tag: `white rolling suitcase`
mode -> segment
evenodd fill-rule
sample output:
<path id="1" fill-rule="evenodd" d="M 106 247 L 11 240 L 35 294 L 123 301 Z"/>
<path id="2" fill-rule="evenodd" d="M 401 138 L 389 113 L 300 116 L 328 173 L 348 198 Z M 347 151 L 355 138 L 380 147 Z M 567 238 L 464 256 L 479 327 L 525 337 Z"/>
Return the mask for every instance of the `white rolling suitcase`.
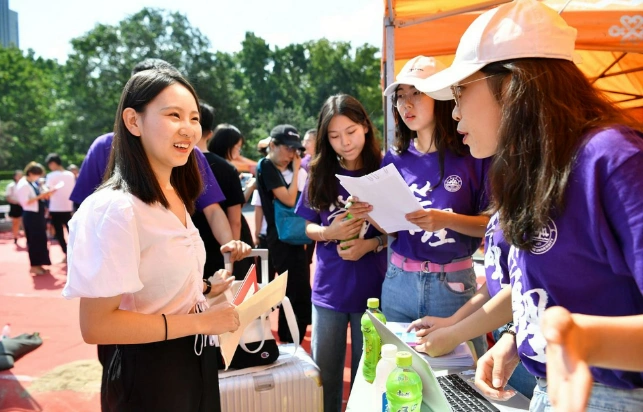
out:
<path id="1" fill-rule="evenodd" d="M 249 368 L 233 371 L 219 372 L 219 383 L 221 398 L 221 409 L 225 412 L 323 412 L 323 390 L 319 370 L 309 355 L 301 347 L 292 355 L 295 348 L 293 344 L 280 345 L 280 357 L 275 363 L 266 367 Z"/>
<path id="2" fill-rule="evenodd" d="M 323 389 L 319 369 L 310 356 L 306 353 L 304 349 L 293 344 L 279 345 L 280 354 L 278 360 L 269 365 L 241 369 L 237 370 L 219 371 L 219 384 L 221 399 L 221 408 L 223 412 L 323 412 Z M 261 286 L 268 284 L 268 251 L 264 249 L 254 249 L 250 256 L 261 256 L 262 266 L 262 278 L 260 282 Z"/>

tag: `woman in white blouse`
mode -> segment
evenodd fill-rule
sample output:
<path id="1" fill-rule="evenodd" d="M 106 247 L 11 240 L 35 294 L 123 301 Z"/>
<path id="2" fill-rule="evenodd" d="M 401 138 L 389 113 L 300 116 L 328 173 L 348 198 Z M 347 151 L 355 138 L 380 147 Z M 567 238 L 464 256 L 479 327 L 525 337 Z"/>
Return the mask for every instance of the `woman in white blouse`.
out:
<path id="1" fill-rule="evenodd" d="M 51 265 L 48 248 L 45 212 L 46 207 L 44 201 L 49 198 L 53 191 L 43 191 L 38 184 L 38 180 L 44 175 L 44 167 L 38 163 L 34 162 L 30 162 L 24 169 L 24 175 L 17 183 L 13 193 L 23 210 L 23 225 L 27 242 L 27 246 L 31 267 L 29 272 L 38 275 L 45 275 L 49 273 L 42 265 Z"/>
<path id="2" fill-rule="evenodd" d="M 114 144 L 107 172 L 110 177 L 97 191 L 85 200 L 70 222 L 70 238 L 68 250 L 68 280 L 62 295 L 68 298 L 80 297 L 80 327 L 85 342 L 96 344 L 115 344 L 117 348 L 107 372 L 107 385 L 102 390 L 102 402 L 111 411 L 220 411 L 216 354 L 212 336 L 239 328 L 238 314 L 231 304 L 208 308 L 204 294 L 220 292 L 230 285 L 231 277 L 215 291 L 202 278 L 205 255 L 203 243 L 189 216 L 202 186 L 193 148 L 201 136 L 198 99 L 193 88 L 176 70 L 147 70 L 134 75 L 125 86 L 116 116 Z"/>

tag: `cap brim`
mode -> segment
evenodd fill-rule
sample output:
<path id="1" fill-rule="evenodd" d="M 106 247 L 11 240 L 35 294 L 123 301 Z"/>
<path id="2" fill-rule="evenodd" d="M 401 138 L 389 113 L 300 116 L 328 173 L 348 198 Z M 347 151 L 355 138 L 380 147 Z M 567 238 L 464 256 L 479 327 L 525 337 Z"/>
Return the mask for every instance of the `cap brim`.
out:
<path id="1" fill-rule="evenodd" d="M 416 90 L 418 84 L 424 80 L 414 77 L 408 77 L 410 78 L 405 78 L 395 82 L 391 84 L 384 90 L 383 95 L 388 97 L 394 94 L 398 86 L 402 84 L 409 85 L 416 87 Z"/>
<path id="2" fill-rule="evenodd" d="M 427 94 L 431 97 L 437 100 L 452 100 L 453 96 L 449 87 L 454 85 L 483 68 L 488 63 L 478 63 L 476 64 L 455 64 L 419 82 L 414 86 L 419 90 Z"/>
<path id="3" fill-rule="evenodd" d="M 286 145 L 286 146 L 297 149 L 302 149 L 305 147 L 300 143 L 293 143 L 289 142 L 284 144 Z"/>

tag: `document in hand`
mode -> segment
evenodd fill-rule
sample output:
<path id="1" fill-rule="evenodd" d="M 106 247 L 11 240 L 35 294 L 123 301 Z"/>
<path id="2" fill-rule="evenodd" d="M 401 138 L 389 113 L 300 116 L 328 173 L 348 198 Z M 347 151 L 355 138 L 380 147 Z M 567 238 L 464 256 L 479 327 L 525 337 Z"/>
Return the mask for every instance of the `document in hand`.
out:
<path id="1" fill-rule="evenodd" d="M 262 314 L 268 311 L 273 307 L 282 302 L 285 296 L 288 272 L 284 272 L 267 285 L 263 287 L 251 296 L 240 303 L 236 308 L 239 315 L 240 327 L 234 332 L 229 332 L 219 335 L 219 344 L 222 356 L 225 363 L 225 370 L 227 370 L 244 331 L 248 325 Z"/>
<path id="2" fill-rule="evenodd" d="M 407 221 L 405 215 L 423 208 L 393 164 L 389 164 L 385 167 L 362 177 L 355 177 L 336 175 L 343 187 L 353 196 L 357 197 L 360 201 L 368 203 L 374 207 L 369 215 L 379 226 L 389 233 L 405 230 L 421 230 L 418 226 Z"/>

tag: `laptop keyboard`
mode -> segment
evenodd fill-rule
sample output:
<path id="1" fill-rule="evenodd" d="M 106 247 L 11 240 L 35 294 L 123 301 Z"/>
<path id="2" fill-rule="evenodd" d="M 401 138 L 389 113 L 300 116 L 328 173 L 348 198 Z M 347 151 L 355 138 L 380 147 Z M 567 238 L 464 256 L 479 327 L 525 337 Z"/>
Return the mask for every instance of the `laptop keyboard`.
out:
<path id="1" fill-rule="evenodd" d="M 498 412 L 500 411 L 495 407 L 486 399 L 465 382 L 459 375 L 455 374 L 444 376 L 436 377 L 446 397 L 454 412 L 487 412 L 491 411 Z"/>

